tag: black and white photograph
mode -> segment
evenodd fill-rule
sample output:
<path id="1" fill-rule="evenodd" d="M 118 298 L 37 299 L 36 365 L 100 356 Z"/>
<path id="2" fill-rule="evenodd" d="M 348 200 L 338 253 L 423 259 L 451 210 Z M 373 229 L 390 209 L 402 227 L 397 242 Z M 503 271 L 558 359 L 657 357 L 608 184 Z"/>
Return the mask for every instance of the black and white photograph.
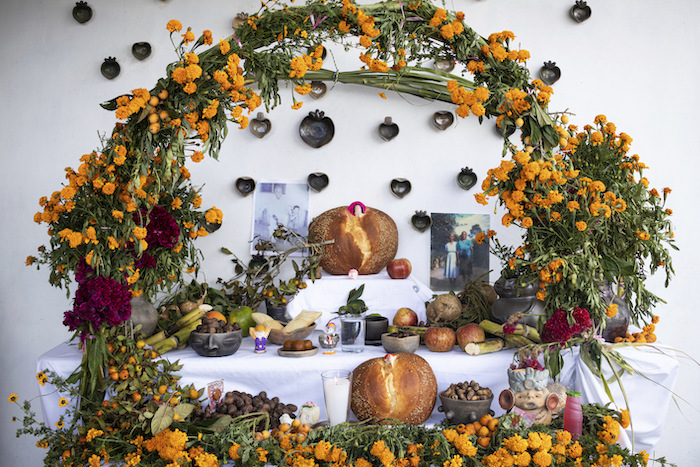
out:
<path id="1" fill-rule="evenodd" d="M 308 186 L 305 182 L 297 181 L 264 181 L 257 184 L 254 194 L 254 219 L 251 243 L 251 253 L 256 253 L 255 244 L 260 240 L 270 241 L 273 233 L 280 224 L 304 237 L 308 234 L 308 217 L 309 191 Z M 284 249 L 286 241 L 278 240 L 275 246 L 279 249 Z"/>
<path id="2" fill-rule="evenodd" d="M 479 214 L 432 213 L 431 240 L 431 256 L 430 286 L 432 290 L 451 291 L 461 291 L 467 283 L 486 275 L 489 271 L 489 252 L 487 243 L 479 244 L 474 239 L 479 232 L 486 232 L 490 227 L 490 215 Z"/>

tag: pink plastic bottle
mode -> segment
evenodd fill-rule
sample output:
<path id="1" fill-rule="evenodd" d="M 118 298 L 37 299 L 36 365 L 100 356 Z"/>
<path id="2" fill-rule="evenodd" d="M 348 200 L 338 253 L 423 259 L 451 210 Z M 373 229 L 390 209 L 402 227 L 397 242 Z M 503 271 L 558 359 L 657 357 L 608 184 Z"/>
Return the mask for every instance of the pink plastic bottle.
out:
<path id="1" fill-rule="evenodd" d="M 567 396 L 564 413 L 564 430 L 568 431 L 572 434 L 572 439 L 576 440 L 581 436 L 583 420 L 581 404 L 580 398 L 582 394 L 572 391 L 566 391 Z"/>

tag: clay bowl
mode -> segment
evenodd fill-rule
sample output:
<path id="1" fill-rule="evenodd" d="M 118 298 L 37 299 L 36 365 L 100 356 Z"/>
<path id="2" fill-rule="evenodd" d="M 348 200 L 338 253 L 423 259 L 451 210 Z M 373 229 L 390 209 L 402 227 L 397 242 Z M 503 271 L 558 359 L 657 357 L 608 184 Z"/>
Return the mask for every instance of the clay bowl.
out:
<path id="1" fill-rule="evenodd" d="M 482 415 L 495 413 L 490 409 L 493 399 L 493 395 L 488 399 L 472 401 L 452 399 L 444 395 L 444 391 L 438 394 L 442 405 L 438 409 L 438 411 L 444 412 L 447 420 L 453 425 L 468 424 L 480 419 Z"/>
<path id="2" fill-rule="evenodd" d="M 419 347 L 420 341 L 420 337 L 418 334 L 402 337 L 390 336 L 389 333 L 383 333 L 381 337 L 382 346 L 383 346 L 387 353 L 413 353 Z"/>
<path id="3" fill-rule="evenodd" d="M 285 341 L 290 339 L 295 340 L 304 340 L 317 328 L 315 323 L 307 327 L 300 329 L 291 333 L 287 333 L 281 330 L 272 329 L 268 337 L 268 342 L 274 344 L 279 345 L 283 345 Z"/>
<path id="4" fill-rule="evenodd" d="M 194 331 L 190 334 L 189 341 L 190 346 L 200 355 L 206 357 L 220 357 L 234 354 L 240 347 L 242 339 L 242 330 L 239 329 L 234 331 L 226 333 L 205 333 Z"/>

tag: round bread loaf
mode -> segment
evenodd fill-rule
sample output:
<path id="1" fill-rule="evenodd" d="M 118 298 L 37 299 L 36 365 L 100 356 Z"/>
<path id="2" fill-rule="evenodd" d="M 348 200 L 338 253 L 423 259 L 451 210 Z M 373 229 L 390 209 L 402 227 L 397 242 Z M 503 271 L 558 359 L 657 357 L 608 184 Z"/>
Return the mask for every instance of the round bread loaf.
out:
<path id="1" fill-rule="evenodd" d="M 350 210 L 346 205 L 326 211 L 315 218 L 309 226 L 309 238 L 316 242 L 331 240 L 335 242 L 325 246 L 320 261 L 320 265 L 328 274 L 341 275 L 346 274 L 352 269 L 356 269 L 360 275 L 375 274 L 379 272 L 395 257 L 398 247 L 398 231 L 395 223 L 392 218 L 380 210 L 365 206 L 360 203 L 353 203 Z"/>
<path id="2" fill-rule="evenodd" d="M 435 376 L 427 361 L 420 356 L 410 353 L 388 354 L 384 357 L 375 358 L 364 362 L 355 369 L 352 375 L 351 410 L 359 420 L 380 420 L 386 418 L 393 418 L 407 424 L 418 425 L 426 421 L 432 412 L 437 398 L 437 384 Z"/>

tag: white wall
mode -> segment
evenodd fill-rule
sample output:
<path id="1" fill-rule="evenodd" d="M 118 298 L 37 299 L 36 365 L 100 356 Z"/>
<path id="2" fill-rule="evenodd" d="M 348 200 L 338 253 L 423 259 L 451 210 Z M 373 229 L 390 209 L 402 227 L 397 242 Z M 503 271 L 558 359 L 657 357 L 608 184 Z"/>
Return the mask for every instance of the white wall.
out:
<path id="1" fill-rule="evenodd" d="M 0 397 L 18 393 L 21 400 L 37 396 L 35 358 L 70 336 L 62 324 L 62 312 L 71 307 L 64 291 L 48 286 L 48 271 L 24 267 L 25 258 L 47 241 L 46 228 L 31 221 L 40 197 L 60 188 L 65 166 L 77 168 L 79 156 L 98 147 L 98 133 L 112 130 L 114 115 L 99 108 L 98 103 L 138 87 L 151 88 L 174 56 L 164 24 L 176 18 L 197 33 L 210 28 L 216 40 L 231 34 L 231 21 L 238 11 L 253 11 L 260 2 L 216 0 L 91 0 L 95 17 L 83 26 L 71 18 L 74 2 L 49 0 L 1 0 L 0 5 L 0 39 L 3 47 L 0 71 L 0 124 L 4 180 L 0 186 L 3 226 L 0 232 L 0 308 L 3 317 L 0 336 L 4 356 L 0 365 Z M 554 60 L 563 71 L 549 108 L 574 112 L 572 123 L 582 126 L 601 113 L 634 138 L 632 149 L 652 168 L 646 174 L 656 188 L 670 187 L 680 253 L 674 255 L 676 278 L 667 290 L 660 277 L 651 279 L 652 289 L 668 301 L 655 311 L 661 318 L 657 334 L 664 343 L 698 357 L 697 320 L 690 292 L 697 286 L 691 273 L 700 259 L 692 239 L 696 237 L 697 153 L 691 137 L 698 129 L 698 33 L 693 21 L 700 16 L 698 2 L 660 2 L 656 0 L 619 0 L 615 2 L 588 2 L 594 13 L 589 21 L 577 25 L 567 15 L 572 2 L 556 0 L 453 0 L 446 8 L 465 11 L 467 24 L 483 35 L 507 29 L 516 33 L 516 42 L 531 52 L 530 70 L 534 77 L 544 61 Z M 312 214 L 359 199 L 392 215 L 400 229 L 399 255 L 411 259 L 416 277 L 428 284 L 429 234 L 416 232 L 408 222 L 414 211 L 492 213 L 493 207 L 484 208 L 454 182 L 461 167 L 471 166 L 482 179 L 487 169 L 499 165 L 501 144 L 488 121 L 481 128 L 475 119 L 462 120 L 446 132 L 435 131 L 428 120 L 434 111 L 451 107 L 391 94 L 383 101 L 374 90 L 340 85 L 316 102 L 307 96 L 302 110 L 290 110 L 290 89 L 283 90 L 284 104 L 268 115 L 273 125 L 272 133 L 260 141 L 247 131 L 231 130 L 218 162 L 209 159 L 190 169 L 197 184 L 204 184 L 204 205 L 217 205 L 224 213 L 223 228 L 198 242 L 205 256 L 206 280 L 232 275 L 229 260 L 217 251 L 222 245 L 244 254 L 250 233 L 252 197 L 242 198 L 231 187 L 237 177 L 301 179 L 318 170 L 330 176 L 330 187 L 311 196 Z M 682 465 L 692 465 L 700 455 L 693 428 L 698 406 L 681 402 L 668 413 L 667 431 L 655 454 Z M 8 403 L 0 403 L 0 465 L 40 465 L 42 453 L 30 438 L 15 439 L 11 416 L 20 414 Z M 336 138 L 321 150 L 307 147 L 297 135 L 299 121 L 318 107 L 336 122 Z M 700 382 L 698 367 L 683 362 L 676 394 L 691 401 Z M 376 129 L 387 115 L 401 127 L 399 137 L 388 143 L 379 138 Z M 106 56 L 116 56 L 123 70 L 112 82 L 101 76 L 99 67 Z M 409 178 L 414 190 L 402 200 L 393 196 L 387 186 L 394 177 Z M 151 57 L 139 62 L 129 54 L 132 43 L 148 40 L 155 48 Z M 330 46 L 343 68 L 358 67 L 357 53 Z M 499 229 L 504 237 L 516 237 L 518 232 Z M 500 215 L 492 217 L 492 225 L 499 224 Z"/>

